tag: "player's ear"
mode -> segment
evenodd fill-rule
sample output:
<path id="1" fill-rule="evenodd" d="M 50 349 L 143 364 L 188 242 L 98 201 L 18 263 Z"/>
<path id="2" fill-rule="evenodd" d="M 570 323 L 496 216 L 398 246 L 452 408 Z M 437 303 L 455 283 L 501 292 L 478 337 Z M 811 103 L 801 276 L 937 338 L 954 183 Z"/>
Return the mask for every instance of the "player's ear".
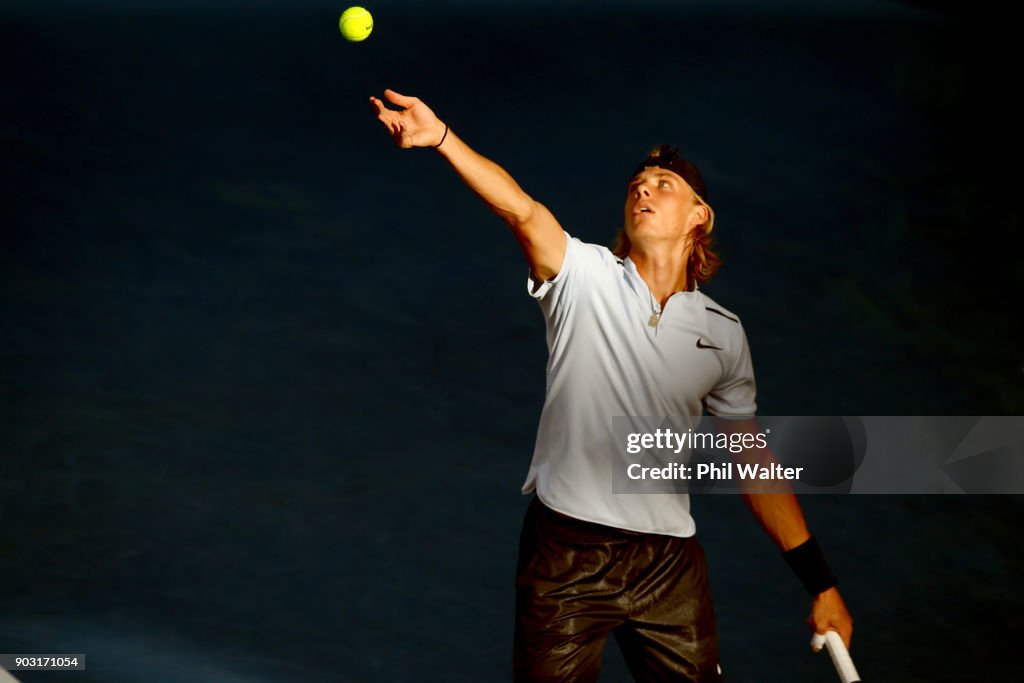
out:
<path id="1" fill-rule="evenodd" d="M 696 202 L 694 208 L 694 209 L 697 218 L 696 225 L 706 224 L 710 217 L 708 208 L 700 202 Z"/>

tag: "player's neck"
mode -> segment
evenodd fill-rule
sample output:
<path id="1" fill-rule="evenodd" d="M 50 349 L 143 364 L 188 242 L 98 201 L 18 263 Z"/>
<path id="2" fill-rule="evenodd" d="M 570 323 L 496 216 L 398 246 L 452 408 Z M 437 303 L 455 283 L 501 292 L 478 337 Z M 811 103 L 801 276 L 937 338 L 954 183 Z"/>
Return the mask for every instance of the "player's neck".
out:
<path id="1" fill-rule="evenodd" d="M 686 267 L 691 251 L 689 247 L 682 251 L 665 249 L 638 249 L 634 247 L 629 255 L 636 267 L 638 273 L 648 286 L 652 294 L 661 306 L 665 306 L 668 299 L 673 293 L 689 290 Z"/>

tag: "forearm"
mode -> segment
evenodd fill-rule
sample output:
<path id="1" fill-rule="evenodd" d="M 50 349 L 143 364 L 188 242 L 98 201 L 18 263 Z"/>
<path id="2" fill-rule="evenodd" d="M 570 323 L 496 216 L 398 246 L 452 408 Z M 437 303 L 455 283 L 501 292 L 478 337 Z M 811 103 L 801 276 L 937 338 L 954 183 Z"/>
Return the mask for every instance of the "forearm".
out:
<path id="1" fill-rule="evenodd" d="M 489 208 L 511 226 L 516 227 L 528 221 L 535 209 L 535 203 L 531 197 L 525 193 L 508 172 L 497 164 L 477 153 L 449 129 L 438 151 L 450 164 L 469 188 L 481 198 Z"/>
<path id="2" fill-rule="evenodd" d="M 779 549 L 784 552 L 804 543 L 810 536 L 803 513 L 794 493 L 745 493 L 742 497 L 767 534 Z"/>
<path id="3" fill-rule="evenodd" d="M 766 479 L 741 477 L 739 483 L 743 499 L 765 531 L 778 548 L 784 552 L 805 542 L 810 536 L 800 506 L 789 482 L 784 479 Z M 716 430 L 731 437 L 738 434 L 746 436 L 761 434 L 761 429 L 756 419 L 729 419 L 715 418 Z M 738 462 L 763 468 L 771 467 L 779 463 L 768 447 L 745 448 L 734 456 Z"/>
<path id="4" fill-rule="evenodd" d="M 767 481 L 742 479 L 740 483 L 743 499 L 766 533 L 780 550 L 786 560 L 813 599 L 810 622 L 816 633 L 824 633 L 830 629 L 838 631 L 849 648 L 852 636 L 852 620 L 836 587 L 836 579 L 824 558 L 819 545 L 811 537 L 802 510 L 790 484 L 784 480 Z M 730 433 L 756 434 L 761 432 L 755 419 L 743 420 L 715 420 L 719 431 Z M 737 457 L 745 462 L 768 466 L 778 462 L 769 449 L 746 449 Z"/>

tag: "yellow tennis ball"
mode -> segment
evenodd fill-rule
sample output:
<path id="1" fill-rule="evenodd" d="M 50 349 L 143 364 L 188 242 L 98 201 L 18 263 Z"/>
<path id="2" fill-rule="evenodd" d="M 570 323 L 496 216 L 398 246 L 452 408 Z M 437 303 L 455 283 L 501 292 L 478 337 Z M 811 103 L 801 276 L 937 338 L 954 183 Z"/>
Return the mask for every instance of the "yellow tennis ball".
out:
<path id="1" fill-rule="evenodd" d="M 345 10 L 342 14 L 339 21 L 339 27 L 342 34 L 347 40 L 355 42 L 364 40 L 371 34 L 373 27 L 373 20 L 371 15 L 365 8 L 354 6 Z"/>

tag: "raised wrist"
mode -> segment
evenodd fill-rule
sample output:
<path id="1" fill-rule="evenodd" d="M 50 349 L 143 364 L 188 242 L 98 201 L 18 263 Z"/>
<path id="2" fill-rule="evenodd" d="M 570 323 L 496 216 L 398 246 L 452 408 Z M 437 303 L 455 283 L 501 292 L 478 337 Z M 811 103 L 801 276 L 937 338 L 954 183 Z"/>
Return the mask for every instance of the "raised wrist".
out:
<path id="1" fill-rule="evenodd" d="M 447 124 L 445 122 L 443 132 L 440 137 L 436 145 L 432 145 L 434 149 L 439 149 L 445 141 L 447 137 L 449 129 Z"/>

